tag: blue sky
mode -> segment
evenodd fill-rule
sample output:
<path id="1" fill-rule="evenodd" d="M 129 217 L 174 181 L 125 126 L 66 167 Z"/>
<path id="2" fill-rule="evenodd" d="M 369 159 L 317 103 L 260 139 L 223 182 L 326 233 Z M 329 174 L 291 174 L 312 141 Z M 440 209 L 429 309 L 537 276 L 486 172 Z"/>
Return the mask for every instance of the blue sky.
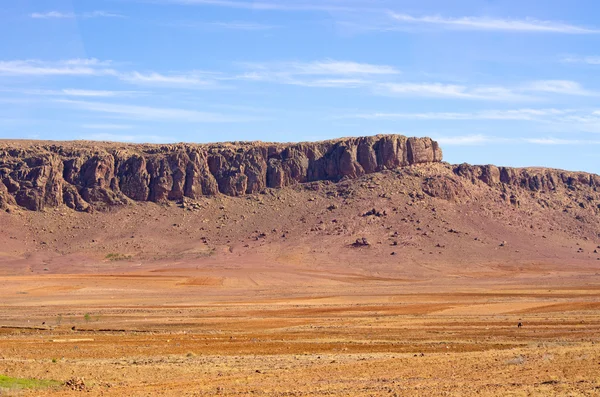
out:
<path id="1" fill-rule="evenodd" d="M 446 161 L 521 166 L 544 166 L 600 173 L 600 5 L 597 0 L 422 0 L 418 1 L 382 0 L 21 0 L 4 2 L 0 11 L 0 126 L 1 138 L 49 139 L 60 140 L 85 139 L 136 142 L 207 142 L 241 140 L 300 141 L 389 133 L 433 137 L 441 142 Z"/>

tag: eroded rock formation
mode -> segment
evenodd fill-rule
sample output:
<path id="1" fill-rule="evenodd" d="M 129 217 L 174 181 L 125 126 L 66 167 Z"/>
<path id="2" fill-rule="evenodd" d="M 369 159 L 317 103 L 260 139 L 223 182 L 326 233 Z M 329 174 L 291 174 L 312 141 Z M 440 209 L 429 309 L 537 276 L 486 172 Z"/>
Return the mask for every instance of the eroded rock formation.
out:
<path id="1" fill-rule="evenodd" d="M 506 185 L 516 187 L 535 192 L 551 192 L 563 190 L 576 190 L 582 188 L 591 188 L 595 190 L 600 189 L 600 176 L 593 174 L 581 172 L 575 172 L 546 168 L 521 168 L 499 167 L 493 165 L 475 166 L 467 164 L 462 164 L 454 167 L 454 173 L 459 176 L 467 178 L 474 182 L 481 181 L 490 186 L 495 186 Z"/>
<path id="2" fill-rule="evenodd" d="M 0 209 L 15 204 L 33 211 L 64 205 L 76 210 L 103 209 L 133 201 L 146 201 L 161 202 L 221 194 L 232 196 L 257 193 L 267 188 L 280 188 L 297 183 L 358 177 L 365 174 L 421 163 L 438 162 L 442 161 L 442 153 L 437 143 L 429 138 L 409 138 L 397 135 L 383 135 L 370 137 L 350 138 L 311 143 L 285 144 L 272 144 L 256 142 L 242 142 L 206 145 L 183 144 L 165 145 L 132 145 L 109 143 L 71 142 L 0 142 Z"/>

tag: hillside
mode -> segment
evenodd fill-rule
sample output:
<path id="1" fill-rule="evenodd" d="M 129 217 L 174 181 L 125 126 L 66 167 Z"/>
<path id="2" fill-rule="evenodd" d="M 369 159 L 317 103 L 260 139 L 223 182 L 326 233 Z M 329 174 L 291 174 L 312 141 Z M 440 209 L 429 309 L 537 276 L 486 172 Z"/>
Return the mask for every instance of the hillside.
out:
<path id="1" fill-rule="evenodd" d="M 599 264 L 600 226 L 600 176 L 590 174 L 540 168 L 512 168 L 491 166 L 451 165 L 441 162 L 441 152 L 435 141 L 394 136 L 381 136 L 299 144 L 230 143 L 207 146 L 23 142 L 3 142 L 0 159 L 3 193 L 0 238 L 0 260 L 16 271 L 15 260 L 27 258 L 27 271 L 55 272 L 78 262 L 67 258 L 82 258 L 91 263 L 115 264 L 111 255 L 122 265 L 132 261 L 157 261 L 173 259 L 202 263 L 235 264 L 255 261 L 269 266 L 346 267 L 365 274 L 384 274 L 415 279 L 461 271 L 475 271 L 468 266 L 504 266 L 509 272 L 512 264 L 571 266 Z M 171 172 L 160 177 L 154 172 L 168 162 Z M 187 194 L 210 185 L 216 186 L 209 194 Z M 242 189 L 228 190 L 243 178 Z"/>

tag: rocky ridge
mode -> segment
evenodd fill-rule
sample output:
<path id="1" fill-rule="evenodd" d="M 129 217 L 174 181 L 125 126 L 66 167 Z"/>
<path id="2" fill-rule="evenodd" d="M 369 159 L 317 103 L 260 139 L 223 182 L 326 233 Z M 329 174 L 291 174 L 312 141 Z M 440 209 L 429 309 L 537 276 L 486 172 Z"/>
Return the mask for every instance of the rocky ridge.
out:
<path id="1" fill-rule="evenodd" d="M 237 142 L 205 145 L 191 144 L 156 145 L 81 142 L 0 141 L 0 209 L 17 206 L 36 211 L 63 205 L 79 211 L 103 210 L 137 201 L 166 202 L 220 195 L 238 196 L 263 192 L 269 188 L 277 189 L 299 183 L 353 179 L 380 171 L 398 169 L 411 165 L 441 163 L 442 153 L 437 143 L 429 138 L 409 138 L 398 135 L 380 135 L 360 138 L 345 138 L 321 142 L 288 144 L 253 142 Z M 423 178 L 422 193 L 445 200 L 462 201 L 470 195 L 464 182 L 486 185 L 496 190 L 505 201 L 518 206 L 523 194 L 535 195 L 541 206 L 551 203 L 543 195 L 559 193 L 575 206 L 600 212 L 600 175 L 543 168 L 518 168 L 462 164 L 450 166 L 454 179 L 442 174 Z"/>
<path id="2" fill-rule="evenodd" d="M 34 211 L 65 205 L 78 211 L 101 210 L 135 201 L 165 202 L 171 200 L 193 199 L 220 194 L 235 196 L 257 193 L 267 188 L 281 188 L 292 184 L 325 180 L 336 181 L 346 178 L 356 178 L 366 174 L 421 163 L 441 162 L 443 154 L 437 143 L 429 138 L 409 138 L 398 135 L 380 135 L 371 137 L 347 138 L 311 143 L 284 144 L 253 142 L 239 142 L 216 144 L 133 145 L 116 143 L 7 141 L 0 144 L 0 208 L 16 205 Z"/>

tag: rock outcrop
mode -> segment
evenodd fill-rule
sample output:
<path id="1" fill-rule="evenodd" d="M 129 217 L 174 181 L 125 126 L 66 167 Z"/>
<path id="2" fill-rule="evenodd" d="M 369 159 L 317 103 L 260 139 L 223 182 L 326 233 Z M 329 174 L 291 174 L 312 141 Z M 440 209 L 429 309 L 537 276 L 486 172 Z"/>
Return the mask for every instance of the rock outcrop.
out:
<path id="1" fill-rule="evenodd" d="M 105 209 L 135 201 L 162 202 L 222 194 L 233 196 L 256 193 L 268 188 L 280 188 L 297 183 L 325 180 L 338 181 L 345 178 L 356 178 L 365 174 L 422 163 L 439 162 L 443 159 L 438 143 L 428 138 L 409 138 L 397 135 L 382 135 L 373 137 L 350 138 L 311 143 L 286 144 L 251 142 L 240 142 L 206 145 L 184 144 L 162 145 L 134 145 L 110 143 L 75 142 L 0 142 L 0 208 L 17 205 L 33 211 L 64 205 L 76 210 Z"/>
<path id="2" fill-rule="evenodd" d="M 454 173 L 459 176 L 469 179 L 473 182 L 480 181 L 492 187 L 504 185 L 512 187 L 516 187 L 535 192 L 552 192 L 564 190 L 578 190 L 584 188 L 600 189 L 600 176 L 593 174 L 581 172 L 575 172 L 546 168 L 522 168 L 500 167 L 492 165 L 476 166 L 465 164 L 461 164 L 454 167 Z"/>

